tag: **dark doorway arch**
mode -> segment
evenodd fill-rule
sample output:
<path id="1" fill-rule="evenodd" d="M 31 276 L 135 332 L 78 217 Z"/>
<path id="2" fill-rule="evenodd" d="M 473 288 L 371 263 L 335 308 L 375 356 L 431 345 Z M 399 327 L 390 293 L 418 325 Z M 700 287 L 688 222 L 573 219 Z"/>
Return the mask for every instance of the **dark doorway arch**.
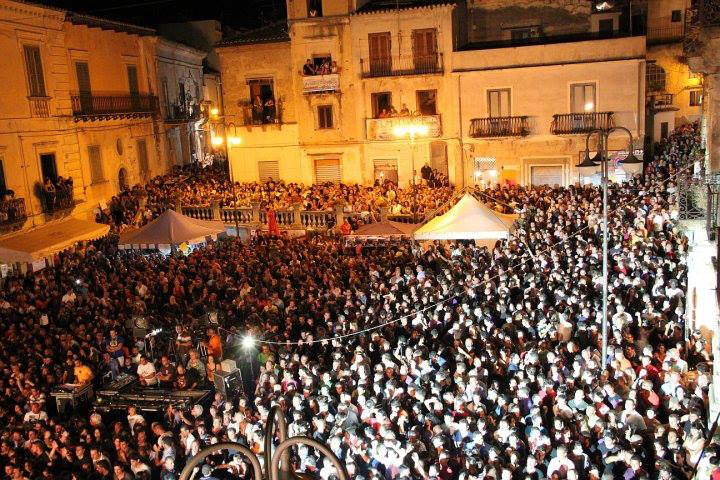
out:
<path id="1" fill-rule="evenodd" d="M 129 188 L 128 181 L 127 170 L 123 167 L 119 169 L 118 176 L 118 183 L 120 191 L 123 191 L 128 189 Z"/>

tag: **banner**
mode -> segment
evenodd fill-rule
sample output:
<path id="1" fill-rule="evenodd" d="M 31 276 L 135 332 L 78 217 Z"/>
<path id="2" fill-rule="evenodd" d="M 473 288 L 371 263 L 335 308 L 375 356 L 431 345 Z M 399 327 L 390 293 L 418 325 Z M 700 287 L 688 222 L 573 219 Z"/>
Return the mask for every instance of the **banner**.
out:
<path id="1" fill-rule="evenodd" d="M 397 127 L 409 124 L 420 124 L 428 127 L 428 133 L 423 137 L 432 138 L 436 138 L 441 136 L 442 132 L 440 119 L 440 115 L 427 115 L 423 116 L 409 116 L 371 119 L 367 119 L 367 138 L 370 140 L 398 140 L 393 130 Z"/>
<path id="2" fill-rule="evenodd" d="M 339 91 L 339 74 L 331 74 L 327 75 L 319 75 L 303 77 L 303 93 L 324 92 Z"/>

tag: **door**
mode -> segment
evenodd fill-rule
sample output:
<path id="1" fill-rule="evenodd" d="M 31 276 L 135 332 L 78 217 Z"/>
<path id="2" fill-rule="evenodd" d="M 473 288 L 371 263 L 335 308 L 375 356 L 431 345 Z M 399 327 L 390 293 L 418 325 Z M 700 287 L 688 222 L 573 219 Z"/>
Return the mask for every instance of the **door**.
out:
<path id="1" fill-rule="evenodd" d="M 374 162 L 374 178 L 375 182 L 382 184 L 386 182 L 391 182 L 397 185 L 398 181 L 398 174 L 397 159 L 376 159 Z"/>
<path id="2" fill-rule="evenodd" d="M 149 162 L 147 148 L 147 144 L 145 139 L 138 139 L 137 142 L 137 156 L 140 170 L 141 174 L 146 175 L 149 171 Z"/>
<path id="3" fill-rule="evenodd" d="M 614 22 L 612 18 L 608 19 L 603 19 L 599 20 L 598 25 L 599 35 L 604 38 L 613 36 L 614 26 Z"/>
<path id="4" fill-rule="evenodd" d="M 47 153 L 45 154 L 41 154 L 40 156 L 42 179 L 44 183 L 46 179 L 50 179 L 53 184 L 57 183 L 58 176 L 57 169 L 55 154 L 53 153 Z"/>
<path id="5" fill-rule="evenodd" d="M 436 29 L 422 29 L 420 30 L 413 30 L 412 34 L 413 56 L 414 65 L 416 72 L 432 72 L 436 70 L 437 66 L 437 34 Z"/>
<path id="6" fill-rule="evenodd" d="M 669 132 L 669 122 L 661 122 L 660 129 L 660 138 L 664 140 L 668 138 Z"/>
<path id="7" fill-rule="evenodd" d="M 381 33 L 373 33 L 368 35 L 369 49 L 370 73 L 381 75 L 385 75 L 390 74 L 392 69 L 391 52 L 391 37 L 390 32 L 385 32 Z"/>
<path id="8" fill-rule="evenodd" d="M 275 181 L 279 180 L 279 161 L 259 161 L 258 164 L 259 177 L 259 181 L 264 183 L 270 181 Z"/>
<path id="9" fill-rule="evenodd" d="M 92 97 L 90 79 L 89 70 L 89 66 L 87 62 L 76 62 L 75 64 L 78 89 L 80 105 L 82 113 L 85 114 L 92 113 Z"/>
<path id="10" fill-rule="evenodd" d="M 317 159 L 315 162 L 315 171 L 316 183 L 320 184 L 325 183 L 341 183 L 341 164 L 339 158 L 334 158 L 332 159 Z"/>
<path id="11" fill-rule="evenodd" d="M 533 186 L 540 185 L 549 185 L 547 186 L 563 185 L 563 167 L 559 165 L 555 166 L 531 166 L 531 183 Z"/>
<path id="12" fill-rule="evenodd" d="M 432 169 L 445 176 L 448 175 L 447 145 L 445 141 L 434 141 L 430 143 L 430 152 L 431 160 L 430 165 Z"/>
<path id="13" fill-rule="evenodd" d="M 129 189 L 127 172 L 125 168 L 120 168 L 118 172 L 118 184 L 120 191 L 124 191 L 128 189 L 128 187 Z"/>
<path id="14" fill-rule="evenodd" d="M 137 67 L 133 65 L 128 65 L 127 68 L 128 85 L 133 111 L 136 111 L 140 106 L 140 98 L 138 76 Z"/>

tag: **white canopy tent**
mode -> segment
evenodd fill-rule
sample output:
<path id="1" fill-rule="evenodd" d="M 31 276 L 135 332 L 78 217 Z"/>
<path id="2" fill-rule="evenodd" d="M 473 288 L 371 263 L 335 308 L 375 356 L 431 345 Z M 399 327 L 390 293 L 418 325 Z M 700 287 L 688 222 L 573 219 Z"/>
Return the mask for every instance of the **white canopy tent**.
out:
<path id="1" fill-rule="evenodd" d="M 14 233 L 3 237 L 0 241 L 0 263 L 12 264 L 17 263 L 30 263 L 50 257 L 71 247 L 78 242 L 97 239 L 107 235 L 110 227 L 106 225 L 71 217 L 65 219 L 48 223 L 35 228 Z"/>
<path id="2" fill-rule="evenodd" d="M 484 205 L 467 192 L 448 212 L 432 219 L 427 223 L 414 232 L 414 238 L 418 240 L 495 240 L 509 237 L 509 229 L 517 216 L 500 214 Z"/>
<path id="3" fill-rule="evenodd" d="M 134 249 L 169 248 L 183 243 L 192 244 L 205 242 L 208 236 L 215 239 L 218 234 L 226 232 L 223 222 L 199 220 L 183 215 L 172 210 L 167 210 L 162 214 L 144 227 L 126 232 L 120 235 L 119 245 L 121 249 Z"/>

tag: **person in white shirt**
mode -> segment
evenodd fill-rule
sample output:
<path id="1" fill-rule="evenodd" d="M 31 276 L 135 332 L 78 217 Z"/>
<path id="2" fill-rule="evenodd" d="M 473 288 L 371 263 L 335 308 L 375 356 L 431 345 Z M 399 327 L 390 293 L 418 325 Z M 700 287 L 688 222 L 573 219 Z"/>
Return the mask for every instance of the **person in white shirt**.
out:
<path id="1" fill-rule="evenodd" d="M 551 460 L 548 466 L 547 473 L 548 478 L 552 476 L 553 473 L 557 472 L 561 473 L 561 476 L 566 475 L 568 471 L 575 469 L 575 465 L 573 461 L 567 457 L 567 450 L 565 446 L 559 446 L 557 449 L 557 453 L 556 457 Z"/>
<path id="2" fill-rule="evenodd" d="M 145 420 L 143 416 L 137 413 L 137 408 L 134 406 L 129 406 L 128 409 L 128 415 L 127 417 L 131 432 L 134 432 L 134 428 L 136 424 L 145 424 Z"/>
<path id="3" fill-rule="evenodd" d="M 23 419 L 24 423 L 47 422 L 48 420 L 48 416 L 46 412 L 40 409 L 40 404 L 36 402 L 31 403 L 31 410 L 25 414 Z"/>
<path id="4" fill-rule="evenodd" d="M 66 303 L 75 302 L 77 298 L 75 292 L 71 289 L 70 288 L 62 298 L 61 301 L 63 304 Z"/>
<path id="5" fill-rule="evenodd" d="M 144 386 L 152 386 L 157 385 L 158 381 L 156 374 L 156 370 L 152 362 L 149 362 L 145 356 L 141 356 L 137 369 L 137 373 L 141 384 Z"/>

